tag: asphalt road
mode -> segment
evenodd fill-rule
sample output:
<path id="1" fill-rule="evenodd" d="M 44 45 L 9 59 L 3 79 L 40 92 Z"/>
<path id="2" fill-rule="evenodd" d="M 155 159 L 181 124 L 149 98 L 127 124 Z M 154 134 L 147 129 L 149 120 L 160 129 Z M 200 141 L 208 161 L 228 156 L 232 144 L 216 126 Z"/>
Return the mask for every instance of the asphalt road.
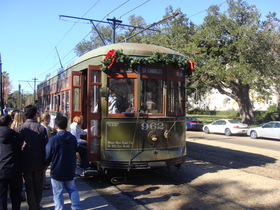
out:
<path id="1" fill-rule="evenodd" d="M 223 134 L 205 134 L 204 132 L 200 131 L 187 131 L 186 133 L 187 139 L 191 140 L 200 139 L 224 143 L 246 146 L 250 147 L 255 148 L 265 149 L 275 151 L 280 151 L 280 140 L 270 139 L 261 138 L 257 139 L 252 139 L 251 137 L 242 135 L 238 135 L 226 136 Z"/>

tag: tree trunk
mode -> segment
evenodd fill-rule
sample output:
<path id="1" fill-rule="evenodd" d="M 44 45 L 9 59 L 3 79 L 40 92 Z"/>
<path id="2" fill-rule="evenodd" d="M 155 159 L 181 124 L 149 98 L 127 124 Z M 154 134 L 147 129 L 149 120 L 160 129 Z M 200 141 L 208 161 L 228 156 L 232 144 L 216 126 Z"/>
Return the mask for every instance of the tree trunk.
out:
<path id="1" fill-rule="evenodd" d="M 233 98 L 237 101 L 239 107 L 240 117 L 242 118 L 242 122 L 248 124 L 254 124 L 254 117 L 253 110 L 249 95 L 249 90 L 250 90 L 249 86 L 245 86 L 247 85 L 236 88 L 233 92 L 235 95 L 237 97 Z"/>
<path id="2" fill-rule="evenodd" d="M 238 101 L 239 108 L 240 114 L 241 119 L 242 117 L 242 122 L 248 124 L 254 124 L 254 118 L 252 106 L 250 102 L 251 101 L 245 100 L 240 99 L 242 100 Z"/>
<path id="3" fill-rule="evenodd" d="M 243 123 L 250 124 L 254 124 L 254 117 L 252 105 L 250 100 L 249 93 L 250 88 L 249 85 L 242 85 L 234 84 L 236 85 L 232 85 L 231 92 L 226 91 L 220 86 L 216 86 L 216 87 L 222 95 L 223 94 L 227 95 L 232 98 L 238 103 L 240 116 L 242 120 Z"/>

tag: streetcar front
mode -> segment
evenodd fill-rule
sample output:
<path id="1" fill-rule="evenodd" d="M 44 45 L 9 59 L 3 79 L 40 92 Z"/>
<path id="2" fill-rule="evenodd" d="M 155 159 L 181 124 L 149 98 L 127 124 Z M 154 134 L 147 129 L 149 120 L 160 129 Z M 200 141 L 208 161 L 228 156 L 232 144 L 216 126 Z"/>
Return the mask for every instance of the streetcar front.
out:
<path id="1" fill-rule="evenodd" d="M 103 170 L 110 169 L 149 169 L 174 165 L 178 166 L 183 163 L 186 156 L 185 127 L 185 104 L 186 72 L 190 69 L 178 68 L 172 68 L 164 65 L 154 64 L 150 65 L 139 65 L 135 68 L 120 64 L 113 65 L 105 71 L 102 81 L 104 92 L 101 101 L 102 106 L 101 135 L 101 154 L 99 162 L 99 168 Z"/>

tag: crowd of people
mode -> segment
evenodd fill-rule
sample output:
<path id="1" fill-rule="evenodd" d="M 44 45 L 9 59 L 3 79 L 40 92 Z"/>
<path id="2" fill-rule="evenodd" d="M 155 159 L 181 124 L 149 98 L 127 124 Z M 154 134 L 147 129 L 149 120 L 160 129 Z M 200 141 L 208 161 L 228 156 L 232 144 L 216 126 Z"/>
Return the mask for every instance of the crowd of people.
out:
<path id="1" fill-rule="evenodd" d="M 71 209 L 81 209 L 79 195 L 75 185 L 74 179 L 77 167 L 76 160 L 77 162 L 76 153 L 79 152 L 81 161 L 80 168 L 89 169 L 89 163 L 87 157 L 87 149 L 85 145 L 86 141 L 80 138 L 80 135 L 85 135 L 88 131 L 81 128 L 83 121 L 83 116 L 75 116 L 70 126 L 70 131 L 67 131 L 68 119 L 63 116 L 56 117 L 54 122 L 55 128 L 49 127 L 50 119 L 50 115 L 44 112 L 40 117 L 37 107 L 33 105 L 27 105 L 23 111 L 17 110 L 8 113 L 4 113 L 0 117 L 0 210 L 7 210 L 8 196 L 10 197 L 12 208 L 14 210 L 20 210 L 21 203 L 25 198 L 24 194 L 30 210 L 38 210 L 42 208 L 40 205 L 43 195 L 43 191 L 52 188 L 54 204 L 56 210 L 63 209 L 64 202 L 63 197 L 64 188 L 68 193 L 72 204 Z M 46 170 L 50 166 L 50 177 L 51 183 L 46 183 Z"/>

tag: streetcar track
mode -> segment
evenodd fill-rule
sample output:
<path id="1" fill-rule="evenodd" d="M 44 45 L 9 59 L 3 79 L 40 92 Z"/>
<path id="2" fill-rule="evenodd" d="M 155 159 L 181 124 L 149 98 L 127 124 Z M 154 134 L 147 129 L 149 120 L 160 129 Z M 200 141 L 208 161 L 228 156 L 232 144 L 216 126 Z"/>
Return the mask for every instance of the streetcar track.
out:
<path id="1" fill-rule="evenodd" d="M 192 185 L 183 181 L 178 180 L 172 177 L 167 176 L 162 173 L 158 173 L 159 175 L 164 176 L 167 178 L 168 178 L 181 184 L 187 185 L 187 186 L 192 188 L 203 193 L 216 198 L 219 199 L 223 200 L 223 201 L 231 203 L 242 208 L 247 210 L 251 210 L 252 209 L 248 207 L 238 203 L 231 200 L 218 195 L 212 193 L 203 189 Z"/>
<path id="2" fill-rule="evenodd" d="M 182 184 L 197 191 L 212 197 L 216 199 L 222 200 L 222 201 L 227 203 L 231 203 L 231 204 L 246 210 L 250 210 L 253 209 L 246 206 L 229 199 L 226 198 L 215 194 L 201 188 L 185 182 L 186 181 L 179 180 L 166 174 L 158 170 L 150 170 L 147 174 L 146 172 L 142 175 L 135 175 L 125 177 L 125 176 L 112 177 L 116 180 L 120 180 L 116 184 L 110 183 L 110 185 L 107 178 L 107 185 L 105 182 L 102 184 L 106 185 L 106 188 L 110 188 L 110 193 L 113 194 L 117 194 L 119 198 L 120 197 L 125 200 L 129 200 L 129 204 L 132 206 L 128 208 L 132 208 L 138 207 L 136 208 L 139 209 L 151 209 L 145 205 L 147 205 L 144 200 L 142 202 L 142 198 L 135 198 L 135 195 L 131 192 L 121 189 L 125 186 L 130 184 L 139 185 L 143 185 L 143 180 L 149 179 L 151 177 L 150 173 L 156 174 L 157 176 L 161 176 L 165 181 L 160 183 L 162 184 L 160 185 L 170 184 L 174 184 L 175 187 L 176 184 Z M 98 189 L 95 188 L 98 192 L 104 195 L 105 195 L 105 199 L 109 197 L 105 194 Z M 158 183 L 154 183 L 154 181 L 152 181 L 148 184 L 153 185 L 158 185 Z M 112 186 L 114 189 L 116 190 L 112 190 Z M 141 177 L 143 179 L 138 179 Z M 171 180 L 171 182 L 169 181 L 167 180 Z M 118 208 L 121 209 L 123 208 Z"/>

